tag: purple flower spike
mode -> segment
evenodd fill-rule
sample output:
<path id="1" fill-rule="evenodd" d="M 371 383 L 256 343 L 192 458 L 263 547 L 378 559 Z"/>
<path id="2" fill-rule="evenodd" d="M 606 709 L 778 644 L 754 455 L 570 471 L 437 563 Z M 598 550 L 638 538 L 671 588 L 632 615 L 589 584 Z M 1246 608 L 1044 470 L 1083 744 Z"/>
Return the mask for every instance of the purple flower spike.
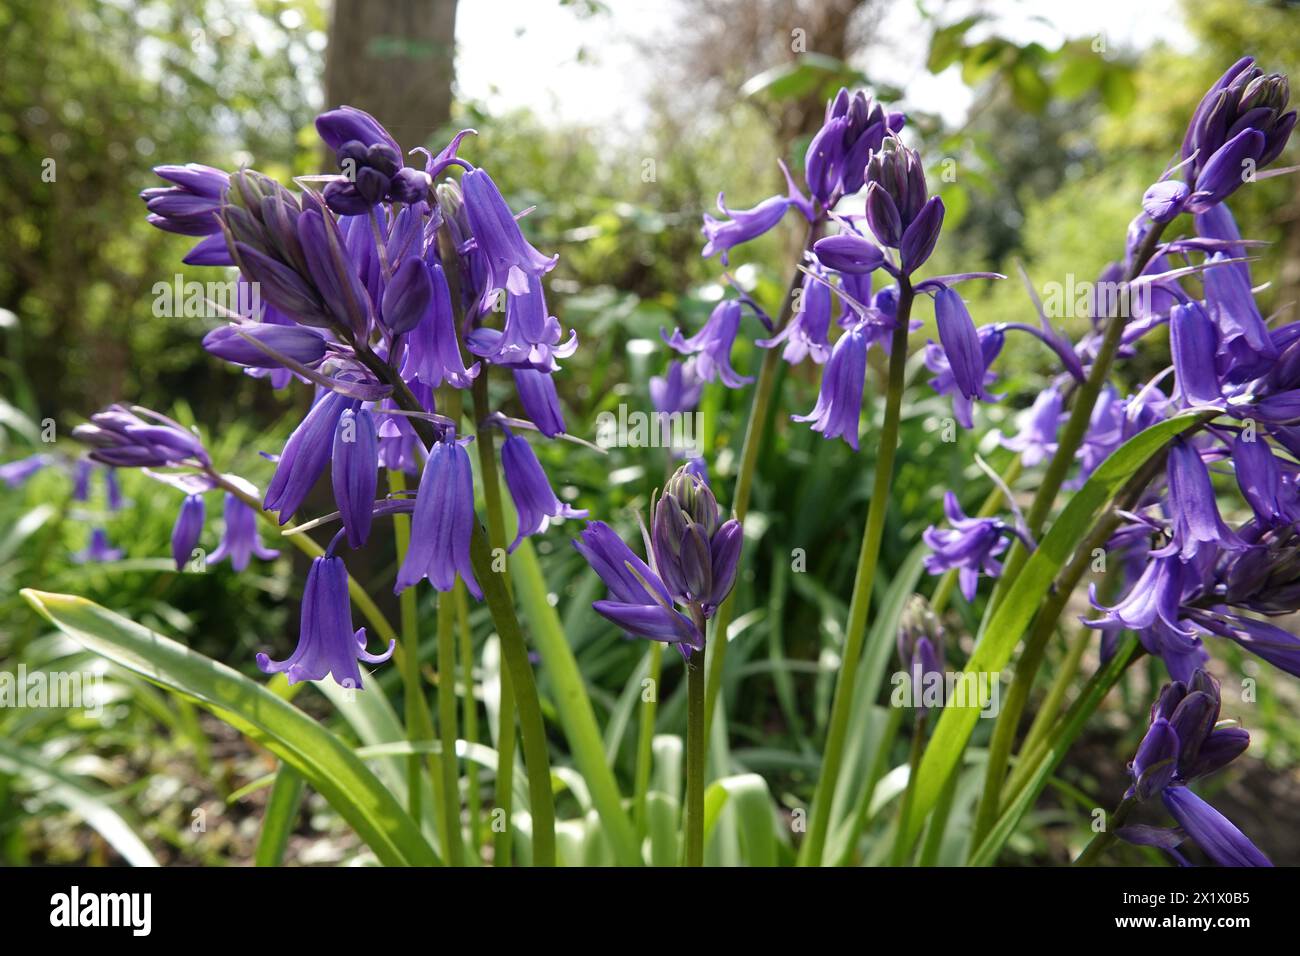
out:
<path id="1" fill-rule="evenodd" d="M 925 566 L 928 573 L 939 574 L 952 569 L 959 569 L 959 581 L 962 593 L 968 601 L 974 599 L 980 574 L 995 577 L 1001 573 L 1002 566 L 996 559 L 1007 547 L 1006 533 L 1008 529 L 1004 521 L 992 518 L 970 518 L 963 511 L 956 496 L 951 492 L 945 492 L 944 509 L 951 528 L 946 530 L 931 526 L 923 534 L 923 540 L 933 553 L 926 557 Z"/>
<path id="2" fill-rule="evenodd" d="M 282 526 L 292 518 L 323 471 L 330 457 L 338 422 L 345 409 L 352 405 L 352 400 L 331 391 L 321 395 L 286 443 L 266 492 L 264 509 L 278 512 Z"/>
<path id="3" fill-rule="evenodd" d="M 279 551 L 264 547 L 258 534 L 256 513 L 236 495 L 227 492 L 224 503 L 224 531 L 218 547 L 209 557 L 209 564 L 215 564 L 229 557 L 232 569 L 241 573 L 248 565 L 251 557 L 255 556 L 261 560 L 270 560 L 279 556 Z"/>
<path id="4" fill-rule="evenodd" d="M 752 377 L 741 376 L 731 368 L 730 354 L 739 329 L 742 312 L 741 302 L 736 299 L 725 299 L 714 308 L 704 326 L 693 336 L 685 339 L 677 328 L 670 337 L 664 329 L 661 334 L 667 344 L 680 353 L 689 355 L 696 354 L 696 370 L 702 380 L 711 381 L 720 378 L 727 387 L 735 389 L 753 381 Z"/>
<path id="5" fill-rule="evenodd" d="M 818 398 L 814 409 L 807 415 L 791 417 L 796 421 L 811 422 L 813 430 L 822 433 L 825 438 L 841 437 L 856 451 L 858 447 L 859 424 L 865 380 L 868 342 L 862 323 L 845 332 L 836 343 L 823 372 Z"/>
<path id="6" fill-rule="evenodd" d="M 284 673 L 290 684 L 306 680 L 319 681 L 329 676 L 341 687 L 361 690 L 363 686 L 358 661 L 373 664 L 386 662 L 395 650 L 392 640 L 384 653 L 375 656 L 366 650 L 366 631 L 364 627 L 353 631 L 348 591 L 348 575 L 343 560 L 329 553 L 314 559 L 306 583 L 302 602 L 299 640 L 293 654 L 284 661 L 272 661 L 266 653 L 259 653 L 256 658 L 259 668 L 266 674 Z"/>
<path id="7" fill-rule="evenodd" d="M 1219 513 L 1208 470 L 1198 450 L 1186 441 L 1177 440 L 1170 447 L 1167 471 L 1169 494 L 1168 509 L 1172 519 L 1172 540 L 1165 548 L 1151 553 L 1157 557 L 1176 554 L 1185 562 L 1193 560 L 1203 548 L 1219 548 L 1225 550 L 1240 550 L 1247 546 L 1224 523 Z"/>
<path id="8" fill-rule="evenodd" d="M 756 344 L 764 348 L 773 348 L 784 343 L 782 358 L 791 365 L 796 365 L 811 354 L 815 364 L 824 364 L 830 356 L 831 349 L 828 337 L 832 308 L 832 293 L 826 283 L 806 274 L 803 281 L 797 307 L 792 318 L 782 330 L 771 338 L 757 340 Z"/>
<path id="9" fill-rule="evenodd" d="M 538 278 L 552 269 L 559 256 L 545 257 L 526 241 L 513 215 L 493 180 L 481 168 L 465 173 L 461 180 L 465 208 L 478 250 L 483 254 L 488 265 L 488 290 L 505 289 L 514 295 L 528 292 L 528 277 Z"/>
<path id="10" fill-rule="evenodd" d="M 508 551 L 512 553 L 524 538 L 546 530 L 552 520 L 562 521 L 566 518 L 579 518 L 588 516 L 587 510 L 578 510 L 560 501 L 554 492 L 541 465 L 527 440 L 517 435 L 509 435 L 503 444 L 501 452 L 505 480 L 518 516 L 518 532 Z"/>
<path id="11" fill-rule="evenodd" d="M 726 207 L 724 194 L 719 193 L 717 200 L 718 209 L 728 219 L 720 220 L 708 214 L 703 214 L 704 224 L 701 230 L 707 240 L 701 255 L 706 259 L 720 252 L 723 265 L 729 264 L 729 250 L 766 233 L 779 222 L 791 204 L 789 199 L 781 195 L 770 197 L 748 210 L 731 210 Z"/>
<path id="12" fill-rule="evenodd" d="M 551 375 L 529 368 L 512 370 L 517 393 L 526 416 L 544 436 L 552 438 L 565 433 L 566 428 L 556 388 Z"/>
<path id="13" fill-rule="evenodd" d="M 437 591 L 451 591 L 459 572 L 471 594 L 479 600 L 482 596 L 470 559 L 470 544 L 475 520 L 471 466 L 466 449 L 453 439 L 436 443 L 431 450 L 419 485 L 411 529 L 411 544 L 398 574 L 395 591 L 400 592 L 426 576 Z"/>
<path id="14" fill-rule="evenodd" d="M 341 416 L 334 434 L 332 461 L 332 481 L 335 498 L 340 511 L 349 546 L 354 549 L 361 547 L 367 539 L 370 530 L 377 482 L 378 462 L 378 441 L 373 415 L 363 408 L 358 411 L 346 409 Z"/>
<path id="15" fill-rule="evenodd" d="M 180 507 L 171 538 L 171 552 L 177 571 L 183 571 L 199 541 L 203 528 L 205 511 L 203 494 L 193 494 L 187 496 Z"/>

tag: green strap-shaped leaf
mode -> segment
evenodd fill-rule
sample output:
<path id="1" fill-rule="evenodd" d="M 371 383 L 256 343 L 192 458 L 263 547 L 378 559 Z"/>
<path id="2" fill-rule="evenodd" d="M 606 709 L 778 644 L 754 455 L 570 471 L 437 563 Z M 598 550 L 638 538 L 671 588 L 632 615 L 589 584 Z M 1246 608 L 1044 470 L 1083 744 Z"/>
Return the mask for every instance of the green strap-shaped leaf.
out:
<path id="1" fill-rule="evenodd" d="M 282 764 L 274 775 L 274 781 L 263 816 L 261 829 L 255 855 L 255 865 L 259 867 L 276 867 L 282 864 L 289 837 L 298 818 L 305 787 L 303 778 L 291 768 Z"/>
<path id="2" fill-rule="evenodd" d="M 1098 515 L 1129 478 L 1178 435 L 1204 420 L 1206 412 L 1188 412 L 1141 431 L 1110 455 L 1075 494 L 1030 557 L 981 634 L 966 668 L 967 674 L 999 673 L 1007 664 L 1059 572 L 1094 525 Z M 920 765 L 904 839 L 914 841 L 967 743 L 981 712 L 978 706 L 956 707 L 945 707 Z"/>
<path id="3" fill-rule="evenodd" d="M 437 856 L 418 828 L 391 793 L 343 741 L 293 705 L 238 672 L 96 604 L 79 597 L 24 589 L 21 593 L 35 609 L 68 636 L 111 661 L 197 703 L 278 756 L 287 765 L 295 770 L 336 809 L 385 865 L 436 865 Z"/>

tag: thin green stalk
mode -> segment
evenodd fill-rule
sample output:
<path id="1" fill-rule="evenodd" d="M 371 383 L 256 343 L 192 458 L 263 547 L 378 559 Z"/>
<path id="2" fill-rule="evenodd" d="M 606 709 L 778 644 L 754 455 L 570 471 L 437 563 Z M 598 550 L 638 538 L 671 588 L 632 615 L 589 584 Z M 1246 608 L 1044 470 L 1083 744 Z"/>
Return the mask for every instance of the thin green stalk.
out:
<path id="1" fill-rule="evenodd" d="M 462 715 L 463 737 L 471 747 L 478 742 L 478 710 L 474 692 L 474 657 L 473 634 L 470 623 L 467 593 L 463 581 L 458 580 L 454 590 L 460 654 L 460 670 L 463 682 Z M 472 760 L 466 762 L 467 800 L 470 848 L 475 862 L 482 864 L 482 837 L 481 800 L 478 764 Z"/>
<path id="2" fill-rule="evenodd" d="M 910 282 L 905 278 L 900 279 L 896 323 L 892 338 L 883 426 L 881 431 L 873 490 L 864 529 L 847 624 L 844 655 L 836 686 L 819 781 L 814 796 L 809 832 L 800 852 L 800 865 L 820 865 L 829 824 L 834 795 L 840 772 L 857 671 L 864 641 L 875 575 L 888 507 L 899 434 L 907 355 L 907 340 L 914 294 Z"/>
<path id="3" fill-rule="evenodd" d="M 1096 834 L 1074 862 L 1074 866 L 1088 866 L 1095 865 L 1101 856 L 1116 839 L 1116 831 L 1123 826 L 1132 809 L 1136 804 L 1136 798 L 1127 796 L 1107 818 L 1104 830 Z"/>
<path id="4" fill-rule="evenodd" d="M 533 863 L 540 866 L 553 866 L 555 862 L 554 801 L 545 728 L 535 681 L 521 627 L 503 574 L 494 569 L 493 550 L 482 527 L 476 520 L 471 527 L 471 563 L 500 639 L 504 659 L 513 681 L 529 786 L 533 831 Z M 379 379 L 392 387 L 392 398 L 405 411 L 424 412 L 409 387 L 395 371 L 361 343 L 353 342 L 356 355 Z M 435 437 L 428 421 L 413 417 L 410 421 L 426 445 L 432 445 Z M 491 489 L 498 480 L 494 469 L 490 475 L 484 474 L 484 484 Z M 480 432 L 477 444 L 490 444 L 493 436 Z M 476 384 L 486 375 L 479 375 Z"/>
<path id="5" fill-rule="evenodd" d="M 441 769 L 444 795 L 443 809 L 447 838 L 444 848 L 444 856 L 450 866 L 463 866 L 463 856 L 459 786 L 459 767 L 456 751 L 457 734 L 455 652 L 455 623 L 454 592 L 439 593 L 437 613 L 437 697 L 439 734 L 442 747 Z"/>
<path id="6" fill-rule="evenodd" d="M 756 383 L 745 433 L 731 506 L 734 516 L 743 524 L 747 515 L 758 457 L 764 440 L 764 431 L 775 389 L 781 362 L 779 350 L 766 349 Z M 725 659 L 728 647 L 727 633 L 734 616 L 735 588 L 715 612 L 711 638 L 708 643 L 707 658 L 708 673 L 706 695 L 704 733 L 708 736 L 721 687 Z M 796 292 L 802 285 L 803 273 L 796 269 L 792 277 L 776 323 L 776 331 L 782 329 L 792 317 Z M 820 225 L 814 224 L 809 229 L 803 249 L 808 251 L 820 234 Z"/>
<path id="7" fill-rule="evenodd" d="M 1022 756 L 1032 752 L 1046 736 L 1060 711 L 1067 691 L 1077 673 L 1084 654 L 1091 641 L 1094 630 L 1082 625 L 1067 649 L 1066 656 L 1059 668 L 1046 696 L 1036 712 L 1035 717 L 1019 751 Z M 1013 770 L 1013 779 L 1017 770 Z"/>
<path id="8" fill-rule="evenodd" d="M 414 745 L 422 739 L 418 712 L 423 695 L 422 681 L 419 669 L 419 630 L 417 596 L 415 589 L 407 588 L 399 596 L 400 623 L 404 653 L 401 668 L 404 690 L 405 725 L 407 740 Z M 421 757 L 414 751 L 407 759 L 407 777 L 409 809 L 412 819 L 421 820 Z M 401 565 L 409 548 L 410 536 L 410 516 L 402 514 L 394 514 L 394 530 L 397 564 Z M 387 474 L 390 493 L 399 498 L 406 490 L 405 475 L 399 470 L 389 470 Z"/>
<path id="9" fill-rule="evenodd" d="M 648 650 L 648 675 L 650 694 L 641 704 L 640 723 L 637 741 L 634 804 L 634 816 L 635 832 L 638 845 L 644 840 L 648 829 L 647 812 L 647 797 L 652 767 L 652 749 L 664 644 L 654 640 Z"/>
<path id="10" fill-rule="evenodd" d="M 916 715 L 909 751 L 909 775 L 899 806 L 898 822 L 894 844 L 891 856 L 891 866 L 904 866 L 911 851 L 902 838 L 904 824 L 910 813 L 915 781 L 924 748 L 928 711 L 921 711 Z"/>
<path id="11" fill-rule="evenodd" d="M 703 833 L 705 769 L 707 742 L 705 735 L 705 656 L 703 650 L 694 650 L 687 665 L 688 683 L 686 794 L 684 825 L 685 866 L 698 867 L 703 865 L 704 837 Z M 697 626 L 704 627 L 703 614 L 695 612 Z"/>

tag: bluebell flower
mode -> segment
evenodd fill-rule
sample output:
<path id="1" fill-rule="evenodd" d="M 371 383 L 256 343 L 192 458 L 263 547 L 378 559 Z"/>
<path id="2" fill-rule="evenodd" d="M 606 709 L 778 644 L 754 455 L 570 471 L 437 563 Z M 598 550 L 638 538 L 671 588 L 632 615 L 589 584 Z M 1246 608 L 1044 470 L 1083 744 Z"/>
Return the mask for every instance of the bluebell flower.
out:
<path id="1" fill-rule="evenodd" d="M 367 637 L 365 627 L 353 631 L 349 599 L 347 570 L 341 558 L 328 553 L 314 559 L 306 581 L 302 602 L 299 639 L 292 656 L 282 661 L 275 661 L 263 652 L 256 657 L 259 668 L 266 674 L 284 673 L 290 684 L 306 680 L 318 681 L 330 677 L 343 688 L 362 689 L 363 683 L 358 661 L 376 665 L 387 661 L 394 652 L 395 642 L 391 641 L 385 653 L 374 655 L 366 650 Z"/>
<path id="2" fill-rule="evenodd" d="M 993 518 L 970 518 L 964 512 L 956 496 L 950 491 L 945 493 L 944 509 L 950 528 L 944 529 L 932 526 L 923 533 L 923 540 L 933 553 L 925 557 L 925 566 L 928 573 L 936 575 L 957 568 L 961 591 L 968 601 L 974 599 L 980 575 L 995 577 L 1001 574 L 1002 565 L 995 559 L 1007 549 L 1009 527 L 1004 520 Z"/>
<path id="3" fill-rule="evenodd" d="M 344 411 L 354 404 L 352 400 L 333 392 L 319 394 L 313 407 L 287 440 L 267 489 L 263 505 L 266 510 L 277 512 L 282 525 L 288 522 L 297 511 L 329 462 L 338 423 Z"/>
<path id="4" fill-rule="evenodd" d="M 552 520 L 561 521 L 567 518 L 587 517 L 588 511 L 575 509 L 559 500 L 552 488 L 542 467 L 526 438 L 507 431 L 507 437 L 501 448 L 502 468 L 506 484 L 514 504 L 518 520 L 518 532 L 508 551 L 513 552 L 524 538 L 546 530 Z"/>
<path id="5" fill-rule="evenodd" d="M 576 333 L 571 330 L 567 341 L 561 343 L 562 329 L 557 319 L 549 314 L 540 280 L 530 276 L 527 292 L 509 295 L 504 328 L 500 331 L 483 327 L 473 330 L 466 338 L 467 348 L 474 354 L 499 366 L 532 368 L 548 373 L 558 370 L 557 358 L 565 358 L 573 354 L 578 344 Z"/>
<path id="6" fill-rule="evenodd" d="M 730 354 L 737 336 L 742 315 L 742 304 L 736 299 L 724 299 L 715 306 L 706 322 L 699 332 L 689 338 L 684 338 L 680 329 L 675 329 L 670 337 L 665 329 L 660 331 L 664 341 L 679 353 L 696 356 L 696 371 L 700 378 L 710 382 L 720 378 L 725 386 L 735 389 L 753 381 L 752 377 L 740 376 L 731 366 Z"/>
<path id="7" fill-rule="evenodd" d="M 429 307 L 421 319 L 406 335 L 407 350 L 402 368 L 402 375 L 408 379 L 414 378 L 431 388 L 436 388 L 446 382 L 457 388 L 468 388 L 480 371 L 478 362 L 466 368 L 459 347 L 450 292 L 444 271 L 440 265 L 427 266 L 432 295 Z"/>
<path id="8" fill-rule="evenodd" d="M 247 567 L 251 558 L 255 556 L 261 560 L 270 560 L 279 556 L 279 551 L 265 547 L 261 542 L 257 527 L 257 519 L 253 509 L 246 504 L 236 494 L 226 493 L 224 500 L 224 529 L 218 546 L 209 557 L 208 561 L 212 565 L 228 558 L 233 570 L 240 573 Z"/>
<path id="9" fill-rule="evenodd" d="M 187 495 L 183 501 L 173 528 L 171 539 L 171 552 L 177 571 L 183 571 L 202 534 L 205 513 L 204 498 L 202 494 Z"/>
<path id="10" fill-rule="evenodd" d="M 1168 509 L 1171 521 L 1171 541 L 1166 547 L 1151 553 L 1157 557 L 1176 554 L 1185 562 L 1194 559 L 1203 548 L 1240 549 L 1246 546 L 1224 523 L 1220 515 L 1208 470 L 1197 447 L 1182 439 L 1177 439 L 1170 445 L 1167 469 L 1168 493 Z"/>
<path id="11" fill-rule="evenodd" d="M 53 457 L 46 453 L 38 453 L 0 465 L 0 478 L 9 488 L 16 488 L 21 486 L 34 475 L 54 461 Z"/>
<path id="12" fill-rule="evenodd" d="M 1057 436 L 1062 415 L 1062 397 L 1059 389 L 1053 385 L 1040 392 L 1033 404 L 1024 414 L 1021 430 L 1011 438 L 1001 437 L 1001 445 L 1018 453 L 1024 467 L 1033 467 L 1054 455 L 1057 449 Z"/>
<path id="13" fill-rule="evenodd" d="M 764 348 L 774 348 L 779 345 L 784 345 L 782 359 L 794 366 L 810 355 L 816 364 L 825 364 L 831 351 L 828 335 L 832 310 L 832 292 L 825 282 L 806 275 L 802 283 L 798 306 L 784 328 L 771 338 L 757 340 L 756 344 Z"/>
<path id="14" fill-rule="evenodd" d="M 369 410 L 348 408 L 340 415 L 333 439 L 332 452 L 332 482 L 335 499 L 341 515 L 349 546 L 354 549 L 361 547 L 368 538 L 377 485 L 378 459 L 378 438 L 373 416 Z"/>
<path id="15" fill-rule="evenodd" d="M 692 411 L 697 407 L 703 392 L 704 383 L 695 371 L 695 359 L 689 359 L 684 362 L 674 360 L 670 361 L 664 376 L 652 376 L 649 383 L 649 390 L 652 404 L 657 413 L 667 415 Z"/>
<path id="16" fill-rule="evenodd" d="M 94 563 L 104 563 L 116 561 L 122 558 L 124 554 L 123 550 L 113 547 L 110 543 L 106 531 L 101 527 L 92 528 L 90 541 L 86 548 L 72 555 L 72 561 L 77 564 Z"/>
<path id="17" fill-rule="evenodd" d="M 704 259 L 720 252 L 723 265 L 729 264 L 729 250 L 766 233 L 779 222 L 791 204 L 790 200 L 783 196 L 772 196 L 748 210 L 731 210 L 726 207 L 724 193 L 719 193 L 717 200 L 718 209 L 727 219 L 719 220 L 705 213 L 702 231 L 707 240 L 702 252 Z"/>
<path id="18" fill-rule="evenodd" d="M 465 173 L 460 182 L 464 206 L 477 248 L 483 254 L 488 270 L 487 282 L 489 290 L 505 289 L 513 294 L 523 294 L 529 291 L 529 277 L 538 278 L 553 268 L 559 256 L 545 257 L 524 239 L 519 226 L 496 185 L 488 174 L 480 168 Z"/>
<path id="19" fill-rule="evenodd" d="M 822 433 L 825 438 L 842 437 L 854 450 L 858 450 L 858 434 L 865 379 L 868 342 L 864 324 L 860 324 L 842 334 L 836 343 L 824 368 L 817 401 L 814 408 L 809 414 L 792 416 L 794 421 L 811 422 L 813 430 Z"/>
<path id="20" fill-rule="evenodd" d="M 517 392 L 526 417 L 547 437 L 553 437 L 565 433 L 566 428 L 556 388 L 550 374 L 527 368 L 517 368 L 512 370 Z"/>
<path id="21" fill-rule="evenodd" d="M 467 451 L 453 437 L 437 442 L 430 451 L 419 485 L 411 526 L 411 539 L 407 554 L 398 572 L 395 591 L 402 591 L 426 576 L 437 591 L 451 591 L 458 573 L 473 597 L 481 599 L 482 595 L 471 563 L 470 546 L 475 518 L 471 467 Z"/>

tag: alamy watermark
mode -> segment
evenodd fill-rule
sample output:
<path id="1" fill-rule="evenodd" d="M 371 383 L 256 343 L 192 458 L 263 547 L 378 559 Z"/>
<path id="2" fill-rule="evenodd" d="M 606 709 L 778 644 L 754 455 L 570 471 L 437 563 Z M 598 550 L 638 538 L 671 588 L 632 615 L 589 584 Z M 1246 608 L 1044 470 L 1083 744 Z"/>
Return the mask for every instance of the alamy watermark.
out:
<path id="1" fill-rule="evenodd" d="M 617 412 L 603 411 L 596 417 L 596 444 L 601 448 L 665 448 L 691 456 L 702 455 L 703 415 L 699 412 L 647 412 L 629 409 L 626 404 L 619 404 Z"/>
<path id="2" fill-rule="evenodd" d="M 892 689 L 890 700 L 891 706 L 901 708 L 920 708 L 935 709 L 946 707 L 979 709 L 982 718 L 996 718 L 1000 712 L 1000 672 L 952 672 L 926 671 L 919 681 L 913 681 L 907 671 L 898 671 L 891 676 Z"/>
<path id="3" fill-rule="evenodd" d="M 1135 286 L 1125 282 L 1076 280 L 1074 273 L 1066 273 L 1065 282 L 1049 282 L 1044 284 L 1042 302 L 1044 313 L 1050 318 L 1083 318 L 1112 317 L 1129 318 L 1150 312 L 1151 300 L 1151 283 L 1145 283 Z"/>
<path id="4" fill-rule="evenodd" d="M 16 671 L 0 671 L 0 708 L 70 708 L 83 710 L 92 717 L 101 716 L 104 700 L 102 674 L 91 671 L 53 671 L 37 670 L 29 672 L 25 664 L 19 664 Z"/>
<path id="5" fill-rule="evenodd" d="M 150 288 L 153 295 L 152 312 L 156 318 L 191 318 L 228 319 L 235 315 L 251 317 L 261 316 L 260 283 L 235 280 L 200 282 L 186 279 L 182 273 L 176 273 L 170 282 L 160 280 Z"/>

